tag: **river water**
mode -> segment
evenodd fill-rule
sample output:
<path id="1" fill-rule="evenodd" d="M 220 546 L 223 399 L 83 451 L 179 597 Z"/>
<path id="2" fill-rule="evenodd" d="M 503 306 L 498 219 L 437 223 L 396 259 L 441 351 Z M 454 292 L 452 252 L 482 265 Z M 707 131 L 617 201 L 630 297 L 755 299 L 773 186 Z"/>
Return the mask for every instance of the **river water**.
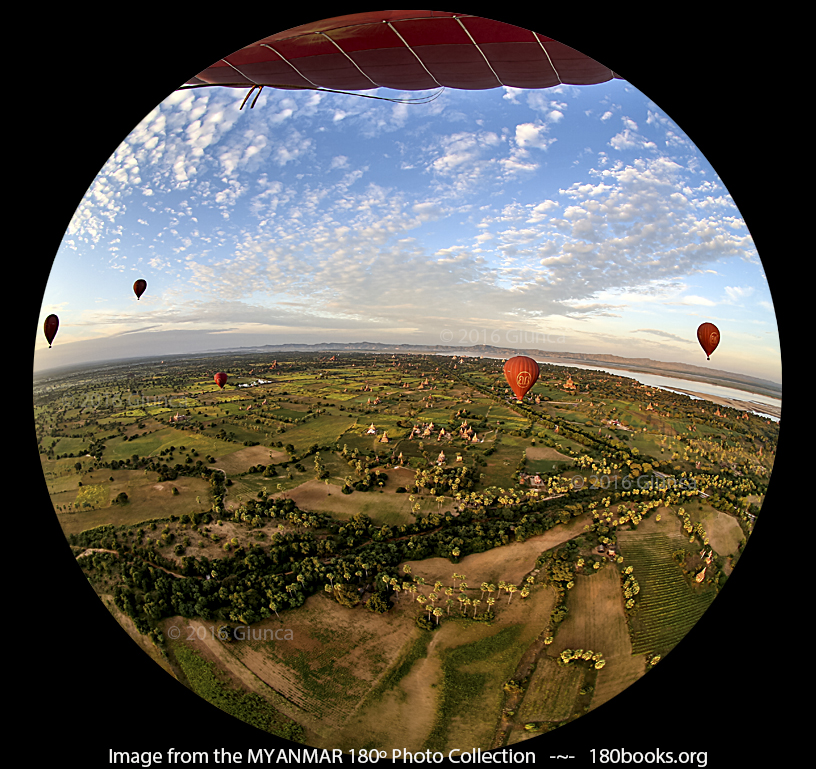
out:
<path id="1" fill-rule="evenodd" d="M 547 361 L 540 361 L 554 365 L 597 371 L 601 371 L 630 378 L 647 385 L 679 393 L 684 390 L 748 402 L 756 405 L 752 412 L 776 421 L 780 418 L 763 412 L 762 405 L 768 405 L 781 409 L 781 399 L 747 391 L 717 385 L 701 381 L 636 372 L 608 367 L 601 367 L 570 362 L 568 365 Z M 687 397 L 696 398 L 697 396 L 690 395 Z"/>
<path id="2" fill-rule="evenodd" d="M 779 419 L 763 412 L 762 405 L 768 405 L 775 406 L 781 410 L 781 399 L 747 391 L 717 385 L 695 380 L 663 376 L 610 368 L 571 363 L 570 367 L 606 372 L 631 378 L 643 384 L 675 392 L 690 390 L 698 393 L 734 399 L 756 404 L 757 409 L 752 409 L 753 412 L 772 419 Z M 688 395 L 693 399 L 697 396 Z"/>

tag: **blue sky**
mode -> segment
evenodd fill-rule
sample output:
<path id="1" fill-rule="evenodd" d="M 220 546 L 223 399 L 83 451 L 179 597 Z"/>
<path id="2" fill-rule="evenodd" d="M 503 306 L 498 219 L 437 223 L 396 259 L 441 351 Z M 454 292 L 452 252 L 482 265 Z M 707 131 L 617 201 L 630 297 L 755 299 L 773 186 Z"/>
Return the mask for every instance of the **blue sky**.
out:
<path id="1" fill-rule="evenodd" d="M 239 110 L 246 90 L 212 88 L 177 91 L 145 117 L 102 168 L 71 221 L 55 260 L 44 296 L 40 322 L 53 311 L 62 323 L 52 350 L 39 334 L 34 369 L 92 360 L 290 342 L 495 343 L 559 351 L 603 353 L 706 365 L 781 381 L 778 333 L 764 270 L 750 234 L 726 188 L 693 143 L 656 104 L 623 80 L 598 85 L 525 91 L 508 88 L 469 92 L 447 89 L 427 103 L 396 103 L 340 94 L 264 89 L 254 108 Z M 708 365 L 694 331 L 702 321 L 716 322 L 724 339 Z M 130 287 L 137 278 L 147 279 L 149 289 L 138 303 Z M 381 90 L 367 93 L 411 100 L 424 95 Z"/>

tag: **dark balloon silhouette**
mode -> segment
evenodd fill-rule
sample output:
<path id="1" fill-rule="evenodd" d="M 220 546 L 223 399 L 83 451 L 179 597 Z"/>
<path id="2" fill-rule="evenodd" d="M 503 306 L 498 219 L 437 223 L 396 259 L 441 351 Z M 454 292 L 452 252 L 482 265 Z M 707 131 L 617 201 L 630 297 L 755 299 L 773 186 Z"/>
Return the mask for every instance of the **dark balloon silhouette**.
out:
<path id="1" fill-rule="evenodd" d="M 714 352 L 718 345 L 720 340 L 720 333 L 718 328 L 712 323 L 707 322 L 700 325 L 697 330 L 697 337 L 700 344 L 707 356 L 707 360 L 710 360 L 710 355 Z"/>
<path id="2" fill-rule="evenodd" d="M 520 402 L 529 390 L 530 390 L 537 380 L 539 375 L 539 366 L 537 362 L 531 358 L 526 356 L 516 356 L 507 360 L 504 366 L 504 373 L 509 385 Z"/>
<path id="3" fill-rule="evenodd" d="M 228 379 L 228 375 L 223 372 L 219 372 L 215 374 L 214 379 L 219 388 L 223 389 Z"/>
<path id="4" fill-rule="evenodd" d="M 140 279 L 134 282 L 133 288 L 138 300 L 145 291 L 147 287 L 147 283 L 144 279 Z"/>
<path id="5" fill-rule="evenodd" d="M 50 348 L 58 330 L 59 326 L 59 319 L 55 314 L 51 314 L 45 319 L 44 326 L 44 332 Z"/>

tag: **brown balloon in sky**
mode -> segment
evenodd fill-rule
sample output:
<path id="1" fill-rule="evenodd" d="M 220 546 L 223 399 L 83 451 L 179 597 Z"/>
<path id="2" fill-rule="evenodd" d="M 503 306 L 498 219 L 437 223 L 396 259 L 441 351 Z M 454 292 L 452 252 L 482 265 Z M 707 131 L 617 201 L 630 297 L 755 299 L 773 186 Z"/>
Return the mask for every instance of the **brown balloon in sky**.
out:
<path id="1" fill-rule="evenodd" d="M 140 279 L 134 282 L 133 288 L 138 300 L 145 291 L 147 287 L 147 283 L 144 279 Z"/>
<path id="2" fill-rule="evenodd" d="M 712 323 L 707 322 L 700 325 L 697 330 L 697 337 L 701 346 L 707 354 L 707 360 L 710 360 L 710 355 L 714 352 L 718 345 L 720 340 L 720 333 L 718 328 Z"/>
<path id="3" fill-rule="evenodd" d="M 219 372 L 214 375 L 214 380 L 221 390 L 223 389 L 228 379 L 228 375 L 223 372 Z"/>
<path id="4" fill-rule="evenodd" d="M 51 314 L 44 320 L 44 332 L 50 348 L 58 330 L 59 326 L 59 320 L 56 314 Z"/>
<path id="5" fill-rule="evenodd" d="M 539 375 L 539 366 L 537 362 L 531 358 L 526 356 L 516 356 L 507 360 L 504 366 L 504 374 L 509 384 L 519 401 L 521 401 L 526 393 L 530 390 L 537 380 Z"/>

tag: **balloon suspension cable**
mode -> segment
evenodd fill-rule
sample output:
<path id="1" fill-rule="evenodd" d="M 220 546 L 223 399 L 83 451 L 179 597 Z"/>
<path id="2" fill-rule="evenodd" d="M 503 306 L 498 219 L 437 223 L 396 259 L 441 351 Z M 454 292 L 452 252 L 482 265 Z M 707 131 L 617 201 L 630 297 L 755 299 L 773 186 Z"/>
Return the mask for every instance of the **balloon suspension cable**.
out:
<path id="1" fill-rule="evenodd" d="M 307 90 L 339 94 L 386 101 L 401 104 L 427 104 L 439 97 L 446 87 L 442 86 L 432 94 L 421 97 L 409 99 L 393 98 L 361 93 L 342 90 L 324 88 L 320 87 L 314 88 L 295 88 L 287 87 L 286 90 Z M 255 90 L 258 89 L 252 102 L 250 105 L 250 109 L 254 108 L 262 89 L 266 86 L 254 84 L 246 95 L 239 109 L 242 109 Z M 212 87 L 212 84 L 192 84 L 182 86 L 176 90 L 187 90 L 195 88 Z M 238 85 L 226 84 L 220 84 L 229 87 L 239 87 Z"/>

